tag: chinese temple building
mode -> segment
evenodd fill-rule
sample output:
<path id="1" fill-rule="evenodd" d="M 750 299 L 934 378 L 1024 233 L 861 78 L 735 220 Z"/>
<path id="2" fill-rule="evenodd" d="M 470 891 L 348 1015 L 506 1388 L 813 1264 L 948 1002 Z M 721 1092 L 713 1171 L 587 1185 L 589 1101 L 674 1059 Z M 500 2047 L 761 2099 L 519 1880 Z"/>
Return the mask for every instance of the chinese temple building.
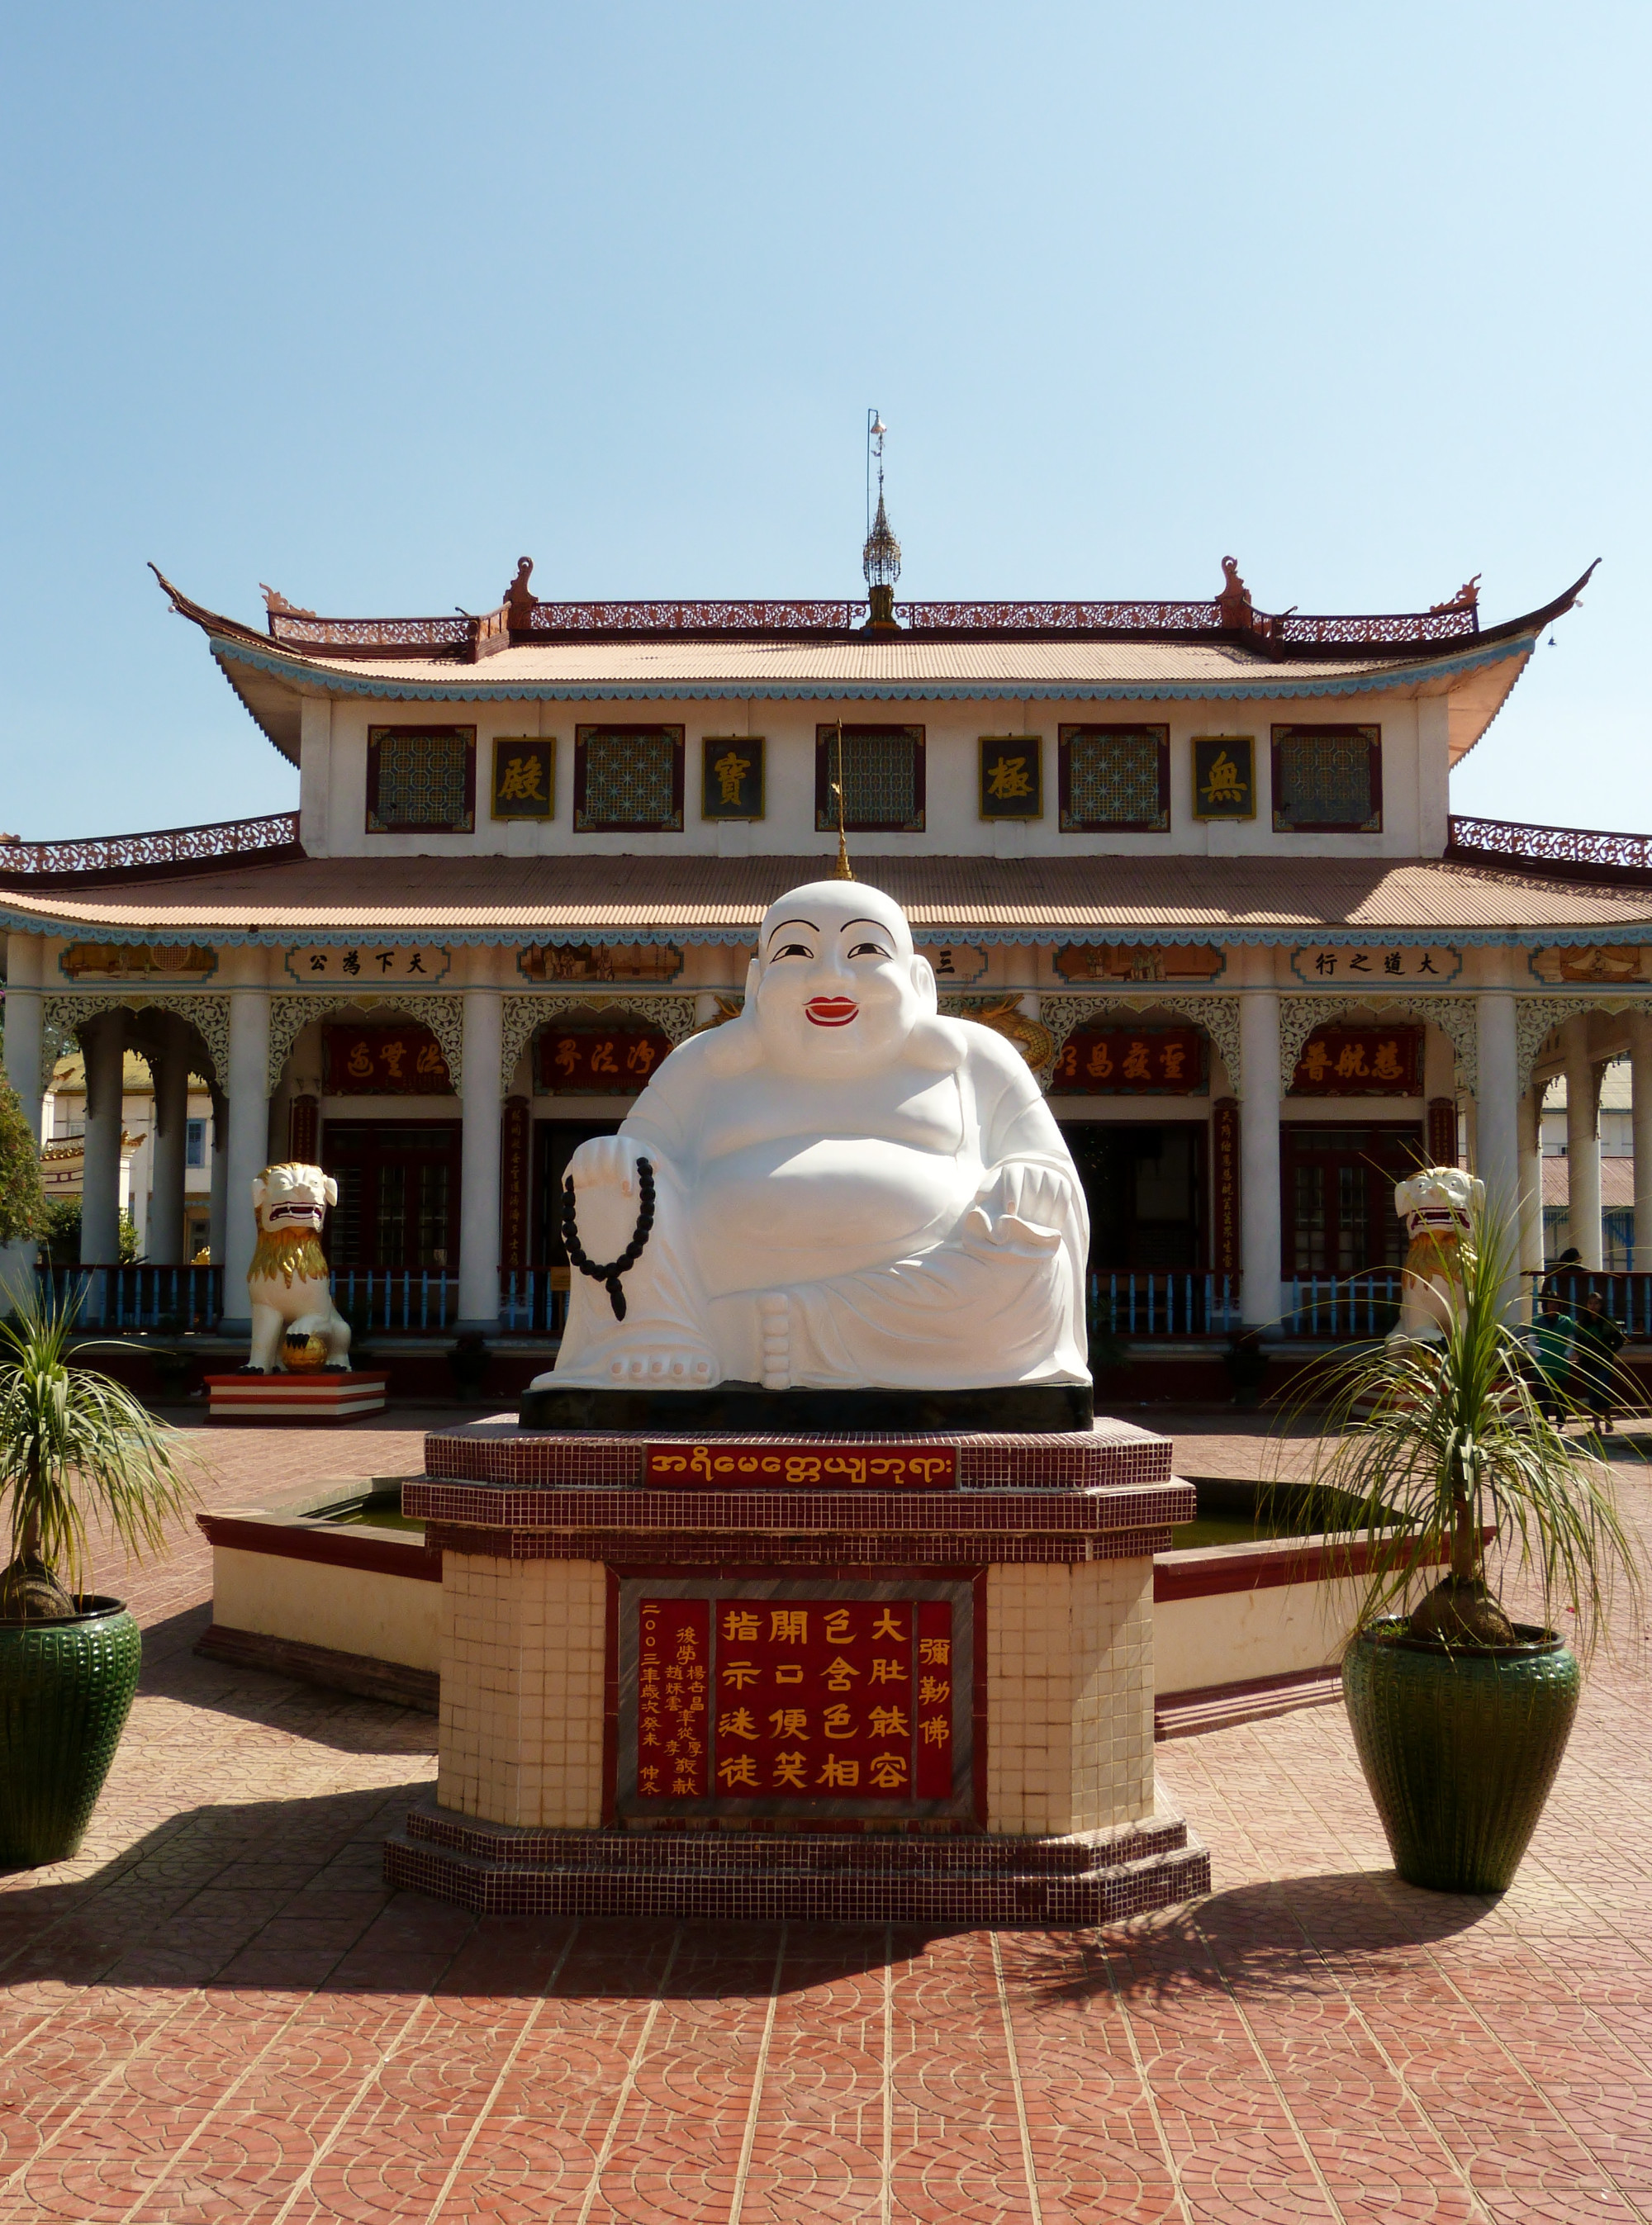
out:
<path id="1" fill-rule="evenodd" d="M 1484 625 L 1475 587 L 1409 616 L 1269 615 L 1225 559 L 1223 592 L 1208 601 L 1028 604 L 811 601 L 558 603 L 536 598 L 524 559 L 501 605 L 480 618 L 321 618 L 270 592 L 262 628 L 216 614 L 162 583 L 264 738 L 298 770 L 298 810 L 262 821 L 0 850 L 8 1073 L 34 1116 L 64 1051 L 85 1057 L 83 1262 L 118 1258 L 123 1061 L 136 1051 L 154 1076 L 155 1142 L 146 1270 L 178 1270 L 156 1313 L 243 1332 L 251 1177 L 273 1158 L 318 1160 L 340 1184 L 327 1240 L 336 1286 L 384 1333 L 520 1340 L 525 1378 L 556 1337 L 568 1278 L 555 1204 L 575 1144 L 613 1126 L 673 1045 L 739 1010 L 756 922 L 778 891 L 831 870 L 838 853 L 905 905 L 950 1011 L 980 1019 L 1019 1045 L 1067 1134 L 1090 1198 L 1092 1322 L 1162 1356 L 1205 1350 L 1242 1324 L 1315 1338 L 1388 1325 L 1403 1241 L 1391 1185 L 1420 1158 L 1468 1162 L 1520 1214 L 1526 1268 L 1542 1263 L 1541 1095 L 1566 1076 L 1569 1235 L 1588 1268 L 1602 1265 L 1600 1074 L 1629 1060 L 1636 1191 L 1652 1188 L 1652 845 L 1637 839 L 1453 817 L 1448 784 L 1584 580 L 1528 614 Z M 211 1089 L 211 1269 L 193 1269 L 187 1173 L 192 1073 Z"/>

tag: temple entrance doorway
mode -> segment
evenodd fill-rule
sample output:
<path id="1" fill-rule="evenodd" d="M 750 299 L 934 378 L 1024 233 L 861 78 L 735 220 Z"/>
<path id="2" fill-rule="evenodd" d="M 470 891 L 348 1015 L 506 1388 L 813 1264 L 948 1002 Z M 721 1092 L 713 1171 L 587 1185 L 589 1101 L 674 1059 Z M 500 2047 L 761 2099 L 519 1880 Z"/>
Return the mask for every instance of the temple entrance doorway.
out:
<path id="1" fill-rule="evenodd" d="M 1407 1237 L 1394 1208 L 1394 1187 L 1423 1163 L 1420 1132 L 1415 1123 L 1285 1123 L 1281 1129 L 1283 1272 L 1288 1277 L 1344 1276 L 1403 1265 Z"/>
<path id="2" fill-rule="evenodd" d="M 322 1164 L 339 1183 L 339 1201 L 327 1218 L 326 1242 L 334 1268 L 445 1272 L 457 1268 L 458 1252 L 461 1125 L 456 1122 L 386 1122 L 327 1119 L 323 1132 Z"/>
<path id="3" fill-rule="evenodd" d="M 1206 1255 L 1207 1130 L 1204 1122 L 1125 1123 L 1084 1121 L 1061 1124 L 1085 1191 L 1090 1221 L 1091 1268 L 1138 1271 L 1189 1271 L 1204 1265 Z"/>

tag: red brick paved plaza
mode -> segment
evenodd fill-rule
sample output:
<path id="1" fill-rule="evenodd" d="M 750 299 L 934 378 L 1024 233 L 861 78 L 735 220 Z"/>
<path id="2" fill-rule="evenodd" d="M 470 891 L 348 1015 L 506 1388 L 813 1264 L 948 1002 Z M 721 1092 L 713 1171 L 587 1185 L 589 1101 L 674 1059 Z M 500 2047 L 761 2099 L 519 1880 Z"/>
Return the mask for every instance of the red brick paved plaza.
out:
<path id="1" fill-rule="evenodd" d="M 1652 2220 L 1652 1949 L 1649 1949 L 1649 1681 L 1635 1657 L 1597 1669 L 1555 1796 L 1516 1887 L 1499 1903 L 1429 1895 L 1396 1884 L 1337 1708 L 1322 1708 L 1160 1747 L 1161 1777 L 1213 1849 L 1213 1897 L 1121 1932 L 929 1935 L 902 1929 L 482 1919 L 380 1886 L 378 1841 L 434 1774 L 432 1719 L 195 1660 L 211 1586 L 206 1547 L 189 1534 L 165 1565 L 122 1584 L 147 1627 L 144 1683 L 115 1772 L 79 1861 L 0 1880 L 1 2222 L 485 2221 L 559 2225 L 839 2225 L 848 2220 L 1064 2225 L 1078 2220 Z M 208 1497 L 224 1505 L 315 1476 L 416 1467 L 421 1432 L 401 1416 L 334 1433 L 203 1432 Z M 1194 1436 L 1217 1425 L 1189 1417 L 1177 1427 L 1185 1471 L 1236 1474 L 1249 1447 Z M 1652 1527 L 1652 1487 L 1619 1469 L 1630 1511 Z"/>

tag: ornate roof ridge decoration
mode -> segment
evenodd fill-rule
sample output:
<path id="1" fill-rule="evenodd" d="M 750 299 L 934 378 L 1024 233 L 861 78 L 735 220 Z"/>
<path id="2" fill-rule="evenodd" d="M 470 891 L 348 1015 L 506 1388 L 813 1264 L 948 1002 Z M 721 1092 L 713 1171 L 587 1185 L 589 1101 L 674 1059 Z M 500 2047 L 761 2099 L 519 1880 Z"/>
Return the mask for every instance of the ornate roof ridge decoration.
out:
<path id="1" fill-rule="evenodd" d="M 557 602 L 534 597 L 527 583 L 533 562 L 524 557 L 501 604 L 486 613 L 417 618 L 354 618 L 318 616 L 266 588 L 266 631 L 261 633 L 191 601 L 151 564 L 175 610 L 209 631 L 250 645 L 272 643 L 311 658 L 431 659 L 473 664 L 514 644 L 663 637 L 764 637 L 782 635 L 846 639 L 864 631 L 871 604 L 854 599 L 651 599 Z M 1426 647 L 1478 638 L 1495 641 L 1541 626 L 1570 609 L 1596 567 L 1593 563 L 1569 589 L 1541 609 L 1481 632 L 1477 576 L 1448 601 L 1414 613 L 1321 615 L 1260 611 L 1239 576 L 1236 559 L 1226 557 L 1223 593 L 1209 600 L 924 601 L 893 604 L 893 624 L 912 638 L 933 641 L 999 637 L 1097 637 L 1136 641 L 1195 637 L 1255 649 L 1275 658 L 1344 657 L 1350 649 L 1401 658 Z"/>
<path id="2" fill-rule="evenodd" d="M 1472 865 L 1509 865 L 1526 874 L 1572 880 L 1584 878 L 1652 887 L 1652 836 L 1603 830 L 1564 827 L 1450 815 L 1446 858 Z"/>
<path id="3" fill-rule="evenodd" d="M 299 815 L 295 811 L 183 827 L 47 842 L 26 842 L 13 837 L 0 838 L 0 887 L 17 880 L 67 884 L 117 875 L 145 881 L 211 869 L 229 857 L 262 865 L 306 857 L 299 839 Z"/>

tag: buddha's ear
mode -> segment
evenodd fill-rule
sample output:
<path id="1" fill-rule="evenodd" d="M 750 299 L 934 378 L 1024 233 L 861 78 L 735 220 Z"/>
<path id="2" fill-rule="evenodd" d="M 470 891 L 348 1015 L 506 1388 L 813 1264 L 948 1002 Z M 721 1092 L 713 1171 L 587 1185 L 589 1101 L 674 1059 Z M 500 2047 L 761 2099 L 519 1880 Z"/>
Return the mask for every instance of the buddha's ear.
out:
<path id="1" fill-rule="evenodd" d="M 938 994 L 935 976 L 930 962 L 923 954 L 915 954 L 911 961 L 912 979 L 925 1013 L 933 1014 L 938 1011 Z"/>

